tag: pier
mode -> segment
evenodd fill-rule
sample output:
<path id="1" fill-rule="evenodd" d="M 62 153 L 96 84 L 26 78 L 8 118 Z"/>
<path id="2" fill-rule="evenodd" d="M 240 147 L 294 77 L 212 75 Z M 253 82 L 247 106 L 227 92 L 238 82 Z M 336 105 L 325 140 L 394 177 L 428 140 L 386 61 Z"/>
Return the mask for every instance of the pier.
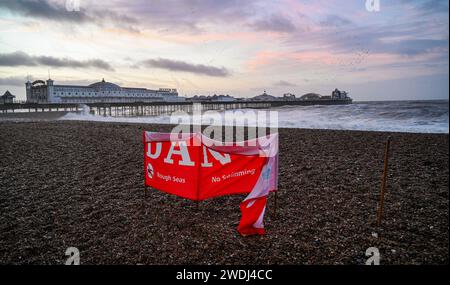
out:
<path id="1" fill-rule="evenodd" d="M 264 109 L 289 105 L 298 105 L 302 106 L 315 105 L 338 105 L 351 104 L 352 100 L 307 100 L 277 101 L 262 101 L 240 100 L 239 101 L 221 102 L 213 102 L 209 101 L 201 102 L 146 102 L 124 103 L 90 103 L 84 104 L 62 103 L 49 103 L 45 104 L 39 103 L 22 103 L 4 104 L 0 105 L 0 114 L 24 112 L 30 113 L 35 112 L 80 112 L 84 110 L 83 106 L 88 106 L 90 114 L 105 116 L 155 116 L 179 111 L 183 111 L 189 113 L 193 113 L 196 104 L 201 104 L 201 111 L 215 110 L 219 111 L 251 108 L 252 109 Z"/>

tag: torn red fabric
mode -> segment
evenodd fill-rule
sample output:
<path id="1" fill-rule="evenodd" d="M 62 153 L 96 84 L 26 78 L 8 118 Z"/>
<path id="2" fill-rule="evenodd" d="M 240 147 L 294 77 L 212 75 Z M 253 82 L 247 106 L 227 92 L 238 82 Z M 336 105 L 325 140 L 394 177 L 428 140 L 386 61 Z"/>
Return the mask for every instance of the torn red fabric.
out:
<path id="1" fill-rule="evenodd" d="M 239 233 L 244 236 L 256 234 L 262 235 L 266 233 L 265 232 L 263 221 L 264 214 L 266 208 L 267 196 L 263 196 L 265 197 L 256 198 L 248 200 L 243 201 L 240 206 L 241 211 L 242 215 L 238 228 Z"/>

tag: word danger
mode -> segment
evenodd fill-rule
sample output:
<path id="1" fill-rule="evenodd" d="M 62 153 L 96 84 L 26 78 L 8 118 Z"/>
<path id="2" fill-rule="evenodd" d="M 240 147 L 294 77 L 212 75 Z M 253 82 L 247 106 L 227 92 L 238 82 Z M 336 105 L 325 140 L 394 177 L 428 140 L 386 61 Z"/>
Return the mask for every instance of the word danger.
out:
<path id="1" fill-rule="evenodd" d="M 169 164 L 174 164 L 173 156 L 179 156 L 178 164 L 184 166 L 195 166 L 195 161 L 192 160 L 186 142 L 172 142 L 170 147 L 164 159 L 164 163 Z M 226 164 L 231 163 L 231 158 L 229 154 L 222 154 L 208 148 L 202 145 L 202 152 L 203 150 L 202 158 L 201 167 L 213 167 L 213 161 L 209 161 L 207 153 L 208 151 L 212 156 L 212 157 L 222 165 Z M 149 158 L 153 159 L 157 159 L 161 156 L 162 150 L 162 143 L 159 142 L 155 143 L 147 143 L 147 150 L 146 154 Z M 153 144 L 156 146 L 152 147 Z"/>

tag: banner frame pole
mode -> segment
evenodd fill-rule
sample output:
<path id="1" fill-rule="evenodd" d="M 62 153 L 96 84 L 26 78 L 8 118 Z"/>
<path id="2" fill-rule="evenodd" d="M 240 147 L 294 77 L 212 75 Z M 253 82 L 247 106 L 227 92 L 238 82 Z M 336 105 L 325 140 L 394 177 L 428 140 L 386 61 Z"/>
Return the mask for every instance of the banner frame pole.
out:
<path id="1" fill-rule="evenodd" d="M 147 131 L 143 130 L 142 135 L 143 146 L 144 152 L 143 160 L 144 168 L 144 197 L 147 197 L 147 192 L 146 177 L 147 173 L 146 168 L 146 145 L 146 132 Z"/>
<path id="2" fill-rule="evenodd" d="M 201 167 L 202 156 L 203 150 L 202 139 L 202 135 L 200 134 L 199 135 L 198 133 L 200 141 L 199 150 L 198 158 L 199 156 L 198 165 L 197 181 L 196 201 L 196 210 L 198 213 L 199 207 L 199 193 L 200 189 Z"/>
<path id="3" fill-rule="evenodd" d="M 384 168 L 383 172 L 381 189 L 380 194 L 380 198 L 379 205 L 377 213 L 377 219 L 376 223 L 377 227 L 380 227 L 381 223 L 384 204 L 385 191 L 387 178 L 388 169 L 389 165 L 388 164 L 390 150 L 391 138 L 389 135 L 385 144 L 384 164 Z"/>
<path id="4" fill-rule="evenodd" d="M 277 193 L 279 189 L 278 184 L 279 165 L 279 159 L 278 161 L 279 155 L 279 144 L 278 133 L 277 136 L 276 143 L 277 149 L 275 161 L 276 169 L 276 174 L 277 174 L 275 178 L 276 180 L 275 185 L 275 189 L 274 206 L 274 217 L 276 217 L 277 211 L 277 197 L 278 197 Z"/>

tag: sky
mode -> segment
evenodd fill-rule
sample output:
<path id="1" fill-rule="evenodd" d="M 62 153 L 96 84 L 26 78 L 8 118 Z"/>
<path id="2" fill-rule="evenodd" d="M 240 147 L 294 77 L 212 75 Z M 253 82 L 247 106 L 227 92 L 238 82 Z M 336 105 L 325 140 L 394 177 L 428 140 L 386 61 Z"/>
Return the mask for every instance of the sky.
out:
<path id="1" fill-rule="evenodd" d="M 25 80 L 46 79 L 50 76 L 58 84 L 87 85 L 104 79 L 125 87 L 176 88 L 181 96 L 228 94 L 238 97 L 250 97 L 261 94 L 265 90 L 272 95 L 281 96 L 285 93 L 300 95 L 311 92 L 327 95 L 335 88 L 346 90 L 354 100 L 385 100 L 448 99 L 449 85 L 449 9 L 447 0 L 344 0 L 274 0 L 270 1 L 254 0 L 115 0 L 105 1 L 81 0 L 0 0 L 0 93 L 10 90 L 20 100 L 25 100 Z"/>

